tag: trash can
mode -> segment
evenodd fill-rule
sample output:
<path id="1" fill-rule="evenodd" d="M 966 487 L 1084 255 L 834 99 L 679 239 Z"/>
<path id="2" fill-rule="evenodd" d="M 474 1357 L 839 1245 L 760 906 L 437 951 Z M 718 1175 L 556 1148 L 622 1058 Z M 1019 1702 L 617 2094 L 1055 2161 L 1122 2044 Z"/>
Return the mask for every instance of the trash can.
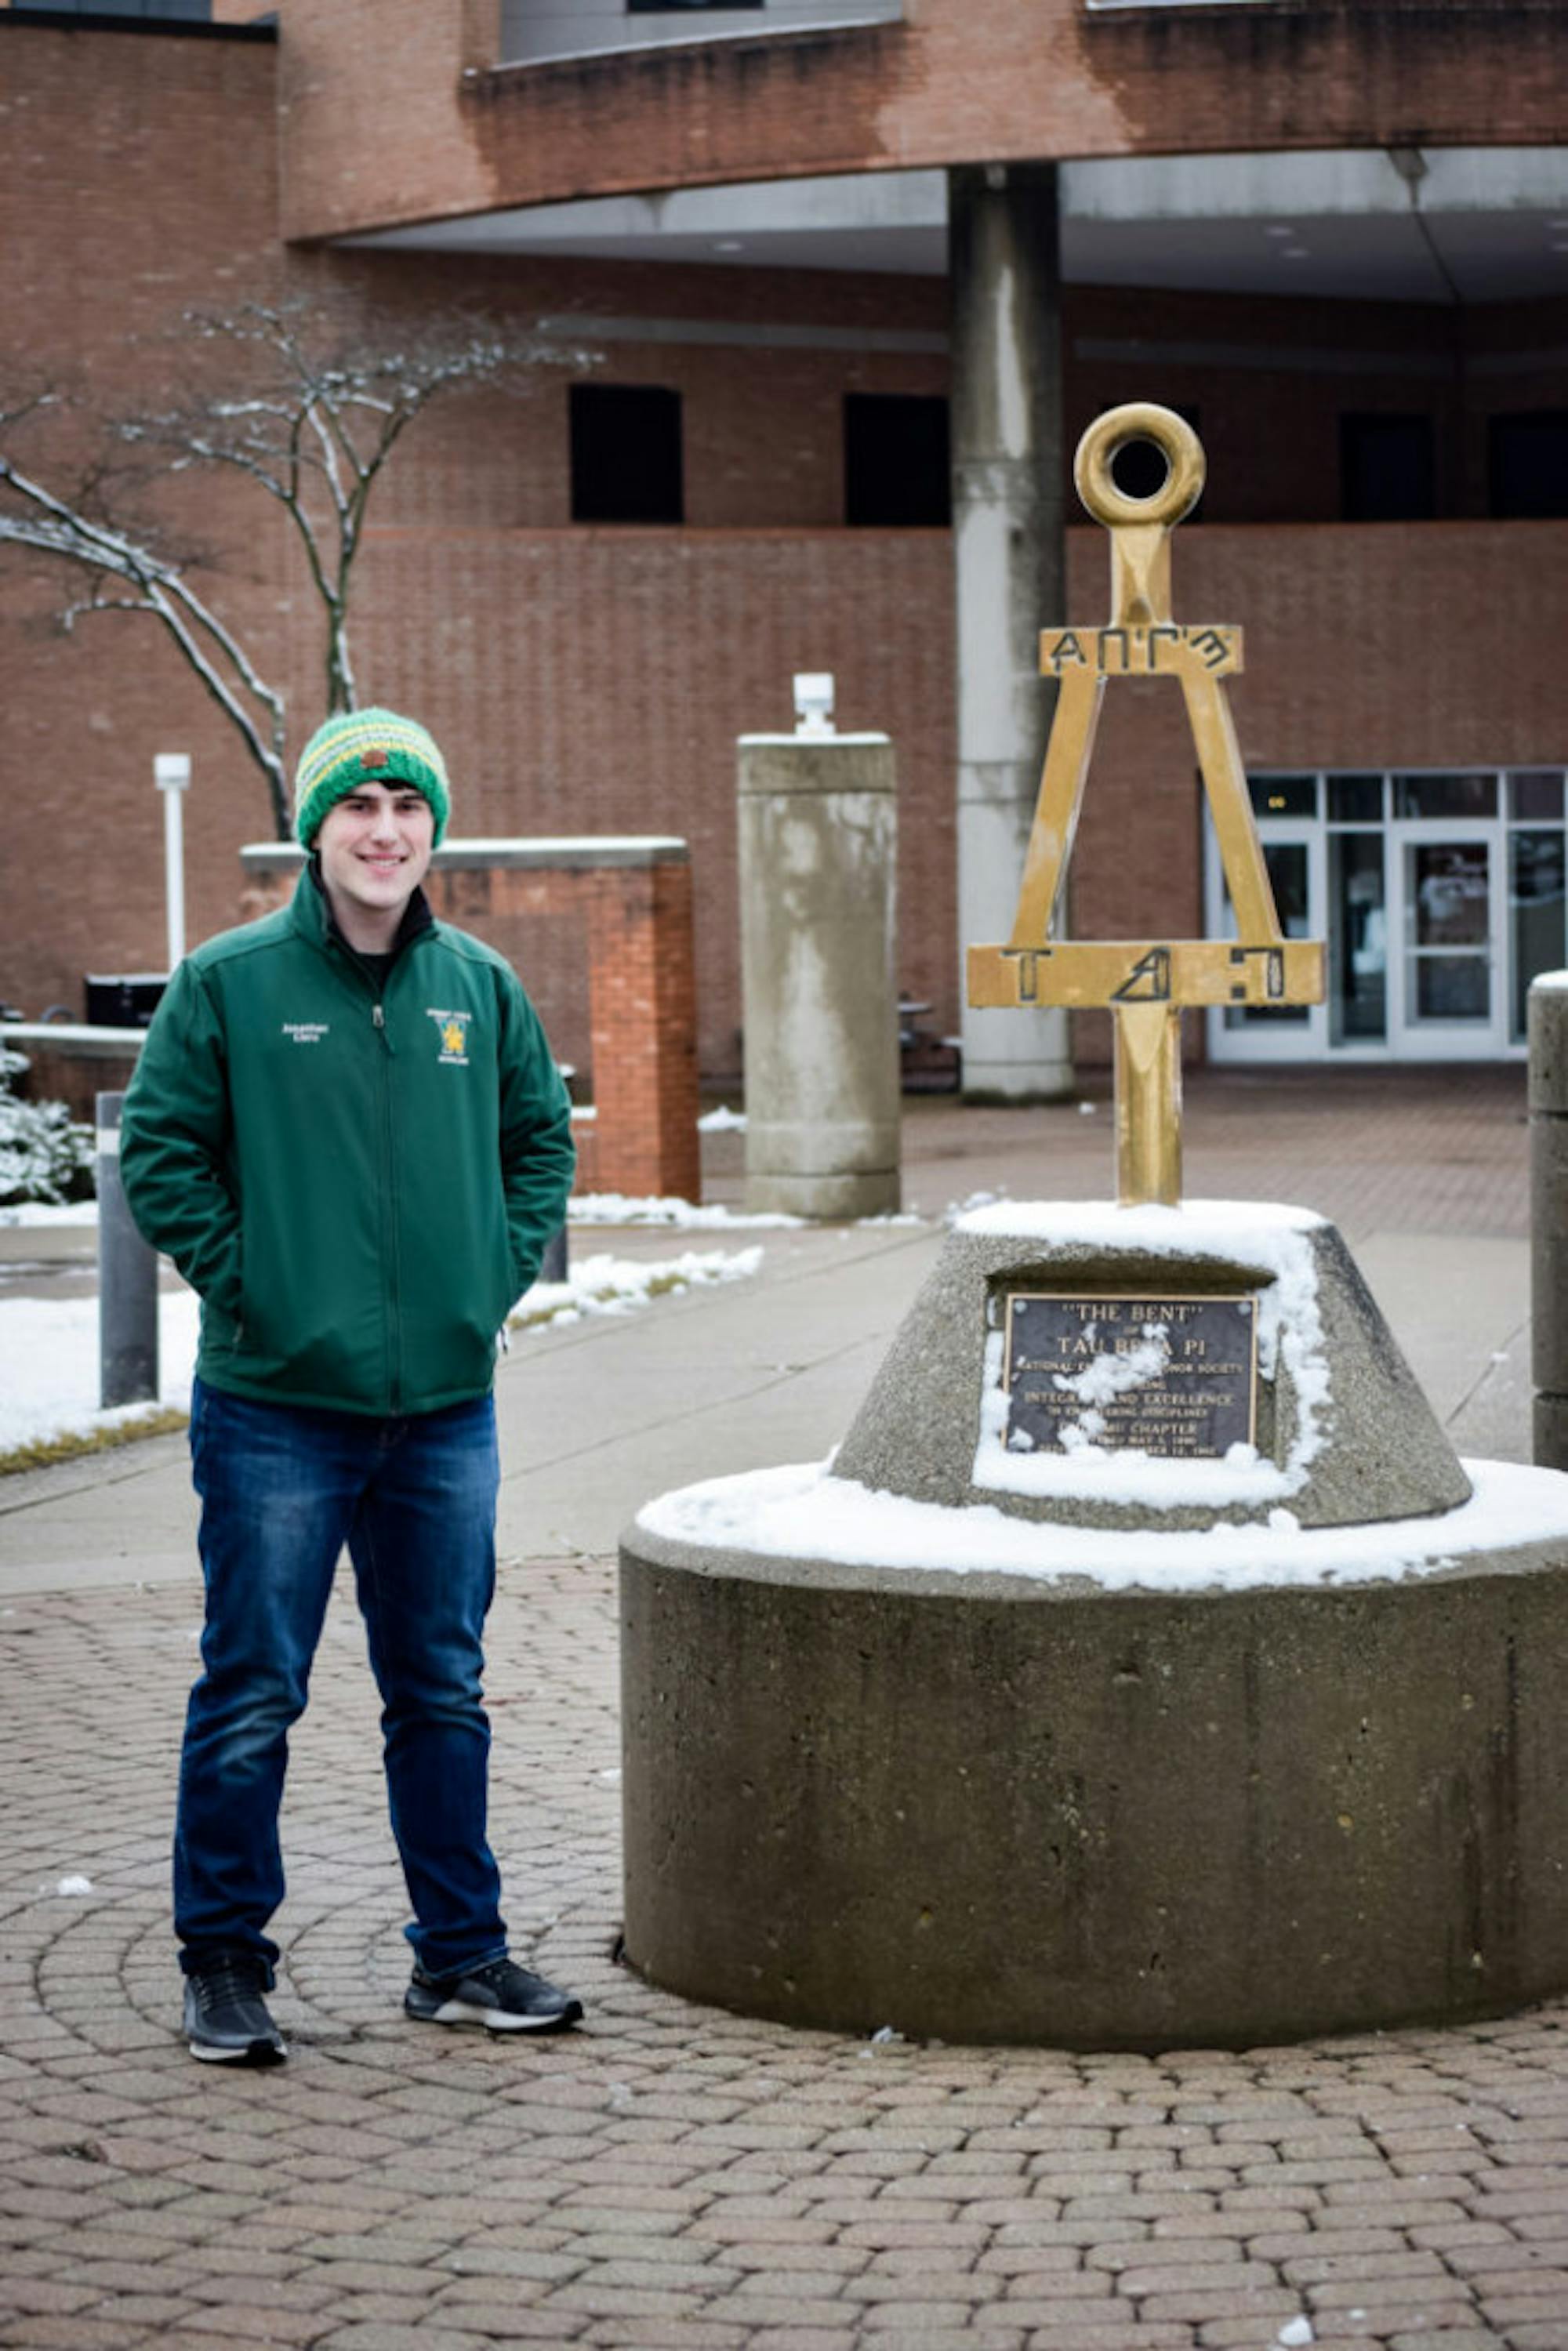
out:
<path id="1" fill-rule="evenodd" d="M 93 1026 L 146 1029 L 150 1023 L 169 981 L 166 974 L 87 975 L 84 978 L 87 1024 Z"/>

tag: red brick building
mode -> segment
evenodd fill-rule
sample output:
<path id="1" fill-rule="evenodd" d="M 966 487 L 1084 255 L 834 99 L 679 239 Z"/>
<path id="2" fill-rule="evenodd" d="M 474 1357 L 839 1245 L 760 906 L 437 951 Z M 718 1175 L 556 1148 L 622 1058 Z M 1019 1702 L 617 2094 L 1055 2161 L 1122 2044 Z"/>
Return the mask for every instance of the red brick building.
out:
<path id="1" fill-rule="evenodd" d="M 901 782 L 901 977 L 944 1031 L 961 1027 L 959 945 L 1016 886 L 1019 813 L 1048 705 L 1018 652 L 1021 627 L 1104 614 L 1103 539 L 1068 517 L 1066 577 L 1051 568 L 1073 444 L 1103 406 L 1153 397 L 1196 419 L 1209 457 L 1205 503 L 1175 548 L 1177 615 L 1245 625 L 1248 665 L 1231 697 L 1287 920 L 1330 940 L 1330 1004 L 1208 1029 L 1215 1054 L 1458 1058 L 1517 1053 L 1529 974 L 1563 962 L 1568 697 L 1568 184 L 1563 7 L 1546 0 L 288 0 L 264 18 L 244 0 L 130 0 L 122 11 L 0 5 L 5 411 L 47 387 L 73 397 L 7 429 L 4 446 L 42 479 L 67 480 L 109 417 L 170 400 L 206 360 L 179 324 L 188 309 L 298 293 L 372 341 L 451 311 L 549 329 L 594 364 L 547 369 L 520 394 L 455 395 L 413 428 L 372 507 L 352 629 L 361 695 L 416 709 L 448 749 L 462 835 L 681 834 L 693 850 L 701 1060 L 715 1077 L 739 1066 L 733 738 L 789 725 L 791 671 L 832 669 L 841 724 L 894 736 Z M 0 874 L 0 999 L 79 1010 L 85 972 L 155 967 L 164 934 L 156 751 L 189 750 L 188 888 L 193 936 L 237 917 L 241 846 L 269 829 L 260 780 L 153 622 L 98 613 L 60 633 L 54 616 L 82 583 L 49 559 L 0 548 L 0 753 L 9 818 Z M 1109 696 L 1076 855 L 1072 925 L 1081 935 L 1184 935 L 1223 920 L 1190 742 L 1156 684 L 1131 682 Z M 243 485 L 186 475 L 135 492 L 188 535 L 204 587 L 287 688 L 296 748 L 320 714 L 319 646 L 307 587 L 281 517 Z M 1035 242 L 1013 444 L 977 441 L 975 381 L 1005 350 L 1008 312 L 995 262 L 984 291 L 1001 340 L 982 350 L 959 277 L 977 266 L 956 230 L 995 198 L 1008 235 Z M 506 944 L 575 1060 L 589 1058 L 580 940 L 547 919 Z M 947 417 L 959 503 L 1029 555 L 999 620 L 948 521 Z M 1010 629 L 997 689 L 972 685 Z M 1001 1091 L 1029 1090 L 1023 1061 L 997 1071 Z M 1006 381 L 985 429 L 1010 432 Z"/>

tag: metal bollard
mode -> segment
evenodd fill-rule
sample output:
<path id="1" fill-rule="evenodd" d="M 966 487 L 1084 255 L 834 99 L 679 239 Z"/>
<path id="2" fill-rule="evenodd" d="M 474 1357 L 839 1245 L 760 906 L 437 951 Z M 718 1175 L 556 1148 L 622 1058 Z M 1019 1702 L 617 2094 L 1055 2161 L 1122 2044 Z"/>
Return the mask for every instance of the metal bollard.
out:
<path id="1" fill-rule="evenodd" d="M 1531 1364 L 1535 1395 L 1533 1407 L 1533 1458 L 1538 1465 L 1568 1469 L 1568 970 L 1542 975 L 1529 987 L 1528 1011 L 1531 1200 Z"/>
<path id="2" fill-rule="evenodd" d="M 159 1390 L 158 1271 L 156 1253 L 141 1238 L 131 1217 L 120 1178 L 119 1153 L 123 1092 L 98 1092 L 96 1102 L 99 1305 L 100 1402 L 103 1408 L 157 1400 Z"/>
<path id="3" fill-rule="evenodd" d="M 564 1221 L 547 1244 L 536 1279 L 541 1282 L 564 1282 L 568 1275 L 568 1228 Z"/>

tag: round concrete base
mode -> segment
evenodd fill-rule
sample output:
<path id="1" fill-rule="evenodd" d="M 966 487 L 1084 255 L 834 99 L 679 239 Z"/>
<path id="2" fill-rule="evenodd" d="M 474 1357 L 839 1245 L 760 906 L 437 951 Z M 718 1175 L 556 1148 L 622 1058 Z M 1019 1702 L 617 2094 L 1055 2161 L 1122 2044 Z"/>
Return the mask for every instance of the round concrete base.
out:
<path id="1" fill-rule="evenodd" d="M 1568 1984 L 1568 1517 L 1563 1536 L 1469 1552 L 1434 1572 L 1332 1587 L 1117 1591 L 1060 1578 L 842 1565 L 732 1552 L 634 1528 L 622 1552 L 626 1947 L 632 1963 L 655 1983 L 693 1998 L 801 2026 L 1098 2049 L 1251 2045 L 1350 2029 L 1497 2014 Z"/>

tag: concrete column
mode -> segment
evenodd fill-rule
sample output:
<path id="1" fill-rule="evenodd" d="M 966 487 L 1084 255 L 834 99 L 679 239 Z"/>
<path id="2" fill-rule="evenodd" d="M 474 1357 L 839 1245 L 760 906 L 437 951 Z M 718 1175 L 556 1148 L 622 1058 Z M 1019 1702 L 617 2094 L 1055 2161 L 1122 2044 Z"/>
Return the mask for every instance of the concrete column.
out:
<path id="1" fill-rule="evenodd" d="M 894 933 L 896 810 L 894 748 L 885 735 L 740 737 L 738 816 L 747 1120 L 747 1204 L 749 1211 L 844 1218 L 895 1211 L 900 1204 L 900 1108 Z"/>
<path id="2" fill-rule="evenodd" d="M 1531 1172 L 1531 1269 L 1533 1417 L 1533 1458 L 1538 1465 L 1568 1469 L 1568 971 L 1541 975 L 1531 985 L 1528 1000 L 1529 1081 Z"/>
<path id="3" fill-rule="evenodd" d="M 948 172 L 952 364 L 952 453 L 957 639 L 957 862 L 960 946 L 1005 941 L 1010 931 L 1057 689 L 1039 674 L 1039 630 L 1066 622 L 1057 172 L 1052 164 L 956 167 Z M 962 1016 L 965 1093 L 1021 1100 L 1059 1097 L 1073 1088 L 1065 1013 L 965 1008 Z"/>

